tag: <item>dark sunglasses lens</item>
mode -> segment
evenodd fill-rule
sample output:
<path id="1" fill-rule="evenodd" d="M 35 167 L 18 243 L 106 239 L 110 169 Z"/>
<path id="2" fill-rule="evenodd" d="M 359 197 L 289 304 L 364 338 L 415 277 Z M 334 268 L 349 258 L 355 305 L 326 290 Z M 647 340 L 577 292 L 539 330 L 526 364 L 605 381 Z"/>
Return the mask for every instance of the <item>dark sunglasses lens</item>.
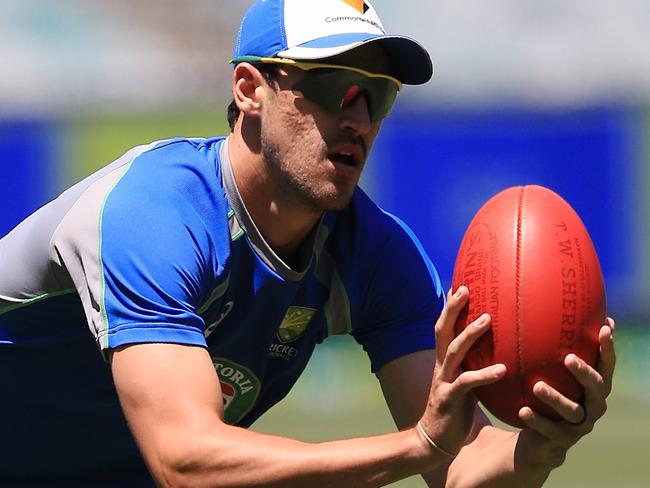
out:
<path id="1" fill-rule="evenodd" d="M 294 89 L 302 92 L 305 97 L 317 103 L 326 110 L 332 113 L 338 112 L 350 103 L 359 95 L 364 94 L 367 100 L 370 118 L 373 122 L 385 118 L 391 110 L 397 95 L 397 87 L 395 83 L 385 78 L 370 78 L 356 72 L 337 69 L 315 69 L 306 72 L 305 77 L 294 85 Z"/>
<path id="2" fill-rule="evenodd" d="M 374 115 L 373 121 L 387 117 L 392 109 L 396 99 L 398 91 L 397 87 L 394 82 L 386 79 L 377 78 L 370 81 L 378 85 L 374 92 L 380 95 L 375 96 L 370 92 L 370 98 L 371 114 Z"/>

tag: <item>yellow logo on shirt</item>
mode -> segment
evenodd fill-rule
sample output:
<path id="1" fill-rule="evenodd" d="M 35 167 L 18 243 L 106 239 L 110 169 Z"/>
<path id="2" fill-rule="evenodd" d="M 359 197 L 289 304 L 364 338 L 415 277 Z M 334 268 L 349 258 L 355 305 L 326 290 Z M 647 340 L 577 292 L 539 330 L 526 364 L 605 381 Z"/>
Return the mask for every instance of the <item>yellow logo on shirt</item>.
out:
<path id="1" fill-rule="evenodd" d="M 289 307 L 279 328 L 277 334 L 278 339 L 283 343 L 293 342 L 301 336 L 318 310 L 302 307 Z"/>

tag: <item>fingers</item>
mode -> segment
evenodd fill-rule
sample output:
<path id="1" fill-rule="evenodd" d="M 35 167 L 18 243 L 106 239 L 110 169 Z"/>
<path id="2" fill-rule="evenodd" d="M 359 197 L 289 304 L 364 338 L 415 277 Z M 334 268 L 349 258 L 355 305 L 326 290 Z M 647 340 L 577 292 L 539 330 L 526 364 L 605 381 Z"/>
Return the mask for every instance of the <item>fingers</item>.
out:
<path id="1" fill-rule="evenodd" d="M 601 328 L 599 334 L 599 342 L 600 346 L 599 353 L 599 358 L 597 366 L 597 369 L 604 381 L 608 395 L 611 390 L 613 377 L 616 363 L 616 358 L 613 337 L 613 332 L 615 327 L 613 319 L 608 318 L 609 323 Z"/>
<path id="2" fill-rule="evenodd" d="M 556 438 L 560 436 L 561 431 L 556 422 L 553 421 L 537 413 L 529 407 L 522 407 L 518 413 L 521 420 L 530 428 L 536 431 L 546 438 Z"/>
<path id="3" fill-rule="evenodd" d="M 461 392 L 466 393 L 477 387 L 493 383 L 503 378 L 506 372 L 506 366 L 502 364 L 496 364 L 478 370 L 466 371 L 459 375 L 455 381 L 455 387 Z"/>
<path id="4" fill-rule="evenodd" d="M 584 406 L 566 397 L 556 389 L 542 381 L 536 383 L 533 388 L 534 395 L 547 405 L 552 408 L 567 422 L 578 427 L 583 434 L 591 430 L 595 422 L 604 415 L 607 409 L 606 399 L 611 391 L 612 378 L 615 364 L 615 358 L 610 325 L 605 325 L 600 332 L 601 356 L 598 371 L 574 354 L 568 354 L 563 362 L 585 391 Z M 529 409 L 522 411 L 523 415 L 522 419 L 530 426 L 544 435 L 549 431 L 549 425 L 558 423 L 548 419 L 542 422 L 542 416 Z"/>
<path id="5" fill-rule="evenodd" d="M 563 419 L 572 424 L 581 424 L 585 419 L 586 412 L 582 405 L 567 398 L 556 389 L 542 381 L 538 381 L 533 387 L 533 394 L 544 403 L 555 410 Z"/>
<path id="6" fill-rule="evenodd" d="M 611 365 L 611 369 L 609 376 L 603 376 L 603 374 L 592 367 L 574 354 L 569 354 L 565 359 L 565 365 L 571 372 L 584 389 L 585 393 L 584 405 L 587 410 L 589 416 L 594 422 L 605 414 L 607 407 L 606 400 L 611 391 L 612 384 L 613 362 Z M 575 420 L 567 419 L 571 422 L 575 422 Z M 610 368 L 607 365 L 604 369 Z"/>
<path id="7" fill-rule="evenodd" d="M 441 366 L 441 377 L 446 380 L 454 383 L 454 387 L 461 392 L 465 393 L 474 388 L 495 382 L 502 378 L 506 372 L 506 367 L 502 364 L 491 365 L 487 367 L 477 370 L 468 371 L 458 374 L 462 363 L 469 350 L 479 337 L 485 333 L 490 327 L 490 316 L 487 314 L 483 314 L 477 319 L 468 325 L 448 346 L 444 360 Z"/>
<path id="8" fill-rule="evenodd" d="M 452 340 L 447 349 L 442 366 L 442 370 L 443 374 L 454 375 L 459 368 L 468 351 L 478 338 L 488 330 L 490 325 L 490 316 L 487 314 L 483 314 L 467 326 L 457 337 Z"/>
<path id="9" fill-rule="evenodd" d="M 599 396 L 606 397 L 609 393 L 608 385 L 606 385 L 603 376 L 596 370 L 580 358 L 574 354 L 568 354 L 565 359 L 564 364 L 583 387 L 585 391 L 586 402 L 592 397 Z"/>
<path id="10" fill-rule="evenodd" d="M 604 415 L 607 408 L 606 401 L 612 385 L 607 385 L 600 373 L 574 354 L 568 354 L 565 359 L 565 365 L 584 389 L 584 406 L 568 398 L 551 386 L 541 380 L 533 386 L 533 394 L 544 403 L 555 410 L 563 419 L 572 424 L 586 424 L 592 426 L 595 421 Z"/>
<path id="11" fill-rule="evenodd" d="M 599 418 L 604 412 L 606 408 L 605 401 L 612 388 L 612 381 L 616 363 L 616 359 L 612 332 L 615 327 L 614 320 L 608 317 L 607 324 L 602 326 L 599 332 L 599 357 L 596 370 L 575 354 L 569 354 L 565 357 L 564 364 L 583 387 L 585 391 L 585 403 L 589 409 L 593 409 L 594 405 L 603 412 L 597 411 L 596 418 Z M 602 404 L 602 407 L 598 408 L 597 404 Z"/>
<path id="12" fill-rule="evenodd" d="M 581 437 L 590 432 L 593 428 L 593 422 L 584 422 L 577 425 L 572 425 L 567 422 L 552 420 L 533 410 L 529 407 L 522 407 L 518 413 L 520 418 L 528 428 L 545 438 L 549 441 L 551 446 L 554 446 L 564 452 L 579 441 Z"/>
<path id="13" fill-rule="evenodd" d="M 569 354 L 565 357 L 564 364 L 582 386 L 585 392 L 584 401 L 584 406 L 567 398 L 554 388 L 544 382 L 537 382 L 533 388 L 534 395 L 557 412 L 565 421 L 552 420 L 533 410 L 529 407 L 522 407 L 519 412 L 519 417 L 529 429 L 546 438 L 550 445 L 554 445 L 558 450 L 567 449 L 592 430 L 597 420 L 604 415 L 607 409 L 607 397 L 611 391 L 616 359 L 613 340 L 613 333 L 615 329 L 615 321 L 608 317 L 607 322 L 599 331 L 599 343 L 600 351 L 598 363 L 595 369 L 574 354 Z"/>
<path id="14" fill-rule="evenodd" d="M 460 313 L 467 302 L 469 295 L 467 287 L 460 285 L 454 294 L 450 288 L 447 297 L 447 303 L 442 312 L 435 326 L 436 344 L 436 349 L 441 353 L 440 357 L 445 357 L 449 344 L 453 341 L 455 334 L 454 327 Z"/>

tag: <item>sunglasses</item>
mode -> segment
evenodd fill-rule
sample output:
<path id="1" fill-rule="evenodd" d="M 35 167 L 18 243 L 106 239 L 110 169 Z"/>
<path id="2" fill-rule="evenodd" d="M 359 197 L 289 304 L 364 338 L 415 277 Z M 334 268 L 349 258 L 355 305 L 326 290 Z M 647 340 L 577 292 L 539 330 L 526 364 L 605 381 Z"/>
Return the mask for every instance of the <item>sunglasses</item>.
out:
<path id="1" fill-rule="evenodd" d="M 360 96 L 365 96 L 367 103 L 371 122 L 380 121 L 389 114 L 394 104 L 398 92 L 402 85 L 400 81 L 388 75 L 373 73 L 354 67 L 321 63 L 301 62 L 284 58 L 269 58 L 253 56 L 241 56 L 231 61 L 231 63 L 248 62 L 252 63 L 275 64 L 295 67 L 306 72 L 304 78 L 295 83 L 291 89 L 299 91 L 307 98 L 331 113 L 336 113 L 344 109 Z"/>

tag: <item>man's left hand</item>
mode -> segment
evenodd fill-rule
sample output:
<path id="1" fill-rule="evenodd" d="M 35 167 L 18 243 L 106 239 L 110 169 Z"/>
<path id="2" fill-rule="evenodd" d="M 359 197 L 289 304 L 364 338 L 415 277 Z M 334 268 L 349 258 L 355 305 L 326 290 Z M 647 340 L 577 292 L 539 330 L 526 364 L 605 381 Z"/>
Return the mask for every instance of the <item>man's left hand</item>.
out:
<path id="1" fill-rule="evenodd" d="M 561 416 L 563 420 L 552 420 L 534 411 L 529 407 L 523 407 L 519 412 L 520 417 L 527 427 L 520 434 L 516 449 L 515 463 L 538 464 L 556 467 L 563 463 L 568 450 L 585 435 L 592 431 L 595 424 L 605 413 L 607 408 L 606 400 L 611 391 L 616 359 L 614 350 L 613 335 L 615 324 L 613 319 L 607 317 L 607 323 L 599 331 L 599 358 L 596 370 L 574 354 L 567 355 L 564 361 L 565 365 L 583 387 L 585 392 L 583 404 L 572 401 L 543 381 L 536 382 L 532 391 L 539 399 L 552 408 Z"/>

